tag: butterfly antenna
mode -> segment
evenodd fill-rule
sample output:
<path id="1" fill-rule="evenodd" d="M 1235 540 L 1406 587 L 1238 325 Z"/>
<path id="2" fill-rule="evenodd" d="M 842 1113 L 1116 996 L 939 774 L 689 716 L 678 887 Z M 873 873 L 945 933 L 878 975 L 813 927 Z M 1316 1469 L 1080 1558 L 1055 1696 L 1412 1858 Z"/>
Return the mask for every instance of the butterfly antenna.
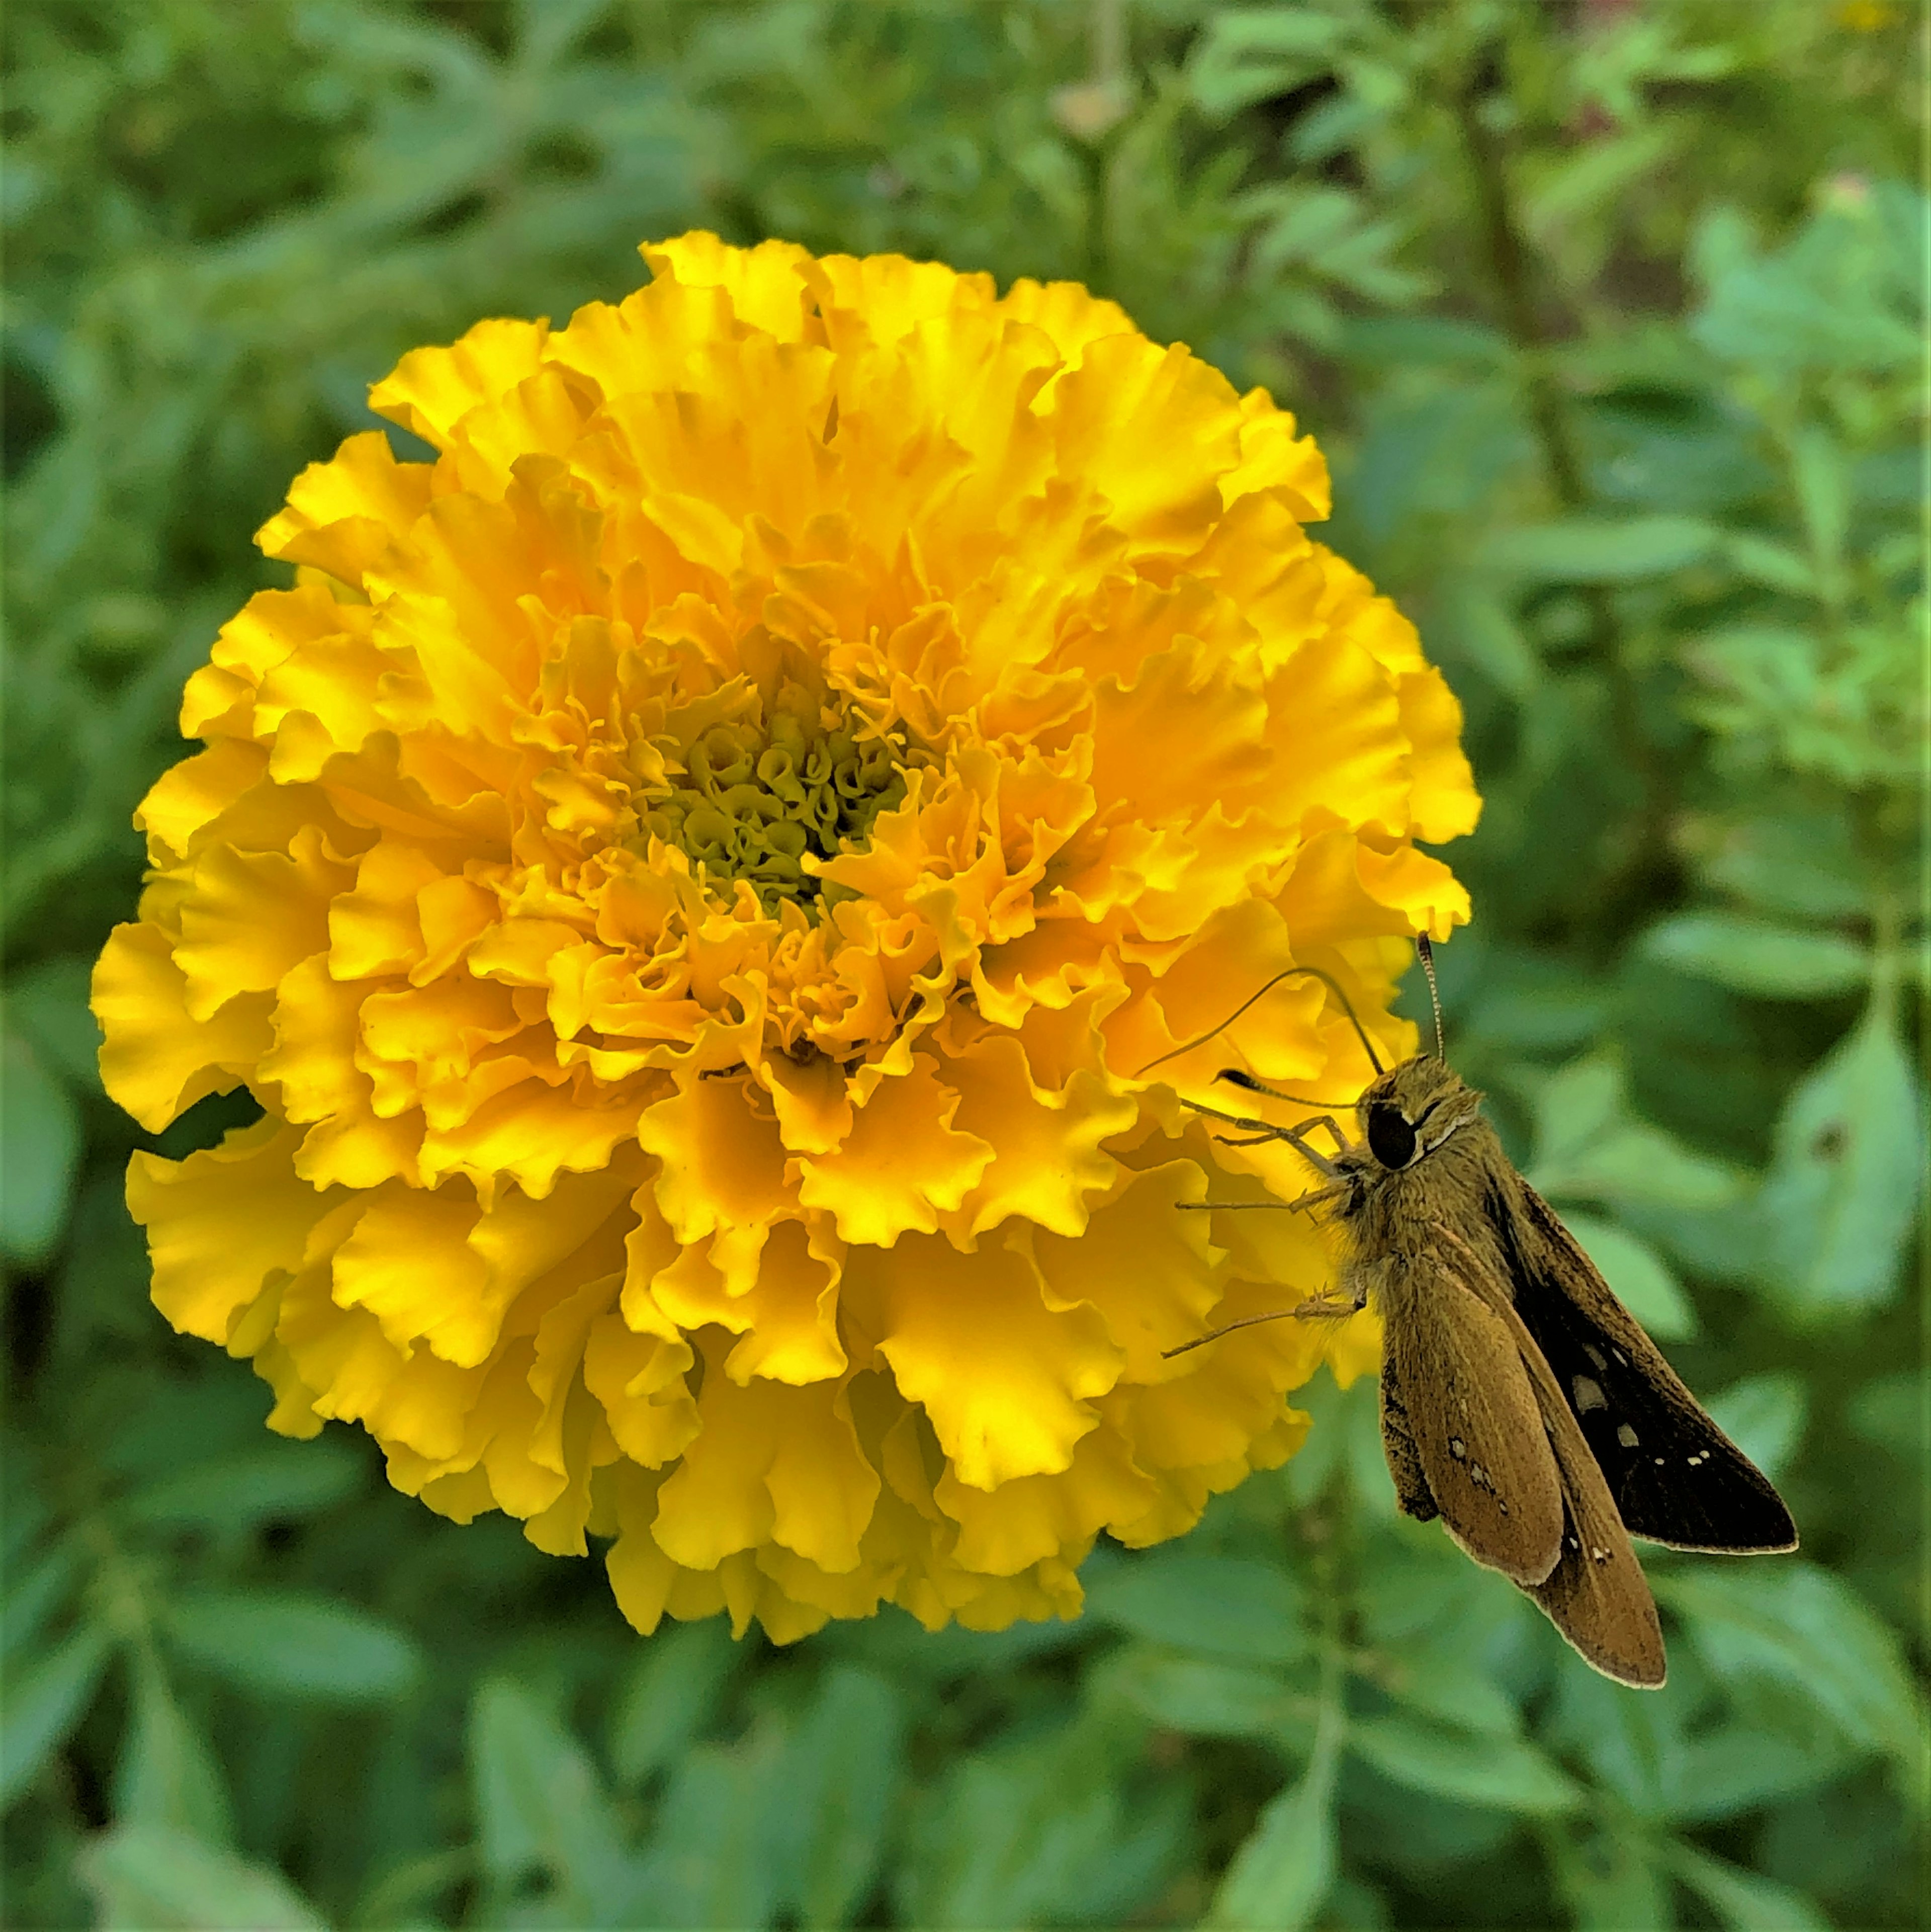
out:
<path id="1" fill-rule="evenodd" d="M 1446 1061 L 1442 1012 L 1430 938 L 1426 933 L 1417 936 L 1415 942 L 1417 955 L 1426 978 L 1431 999 L 1438 1059 Z"/>
<path id="2" fill-rule="evenodd" d="M 1171 1049 L 1144 1065 L 1134 1077 L 1143 1078 L 1154 1068 L 1206 1043 L 1224 1031 L 1273 988 L 1291 976 L 1307 976 L 1318 978 L 1336 998 L 1361 1042 L 1377 1076 L 1386 1072 L 1372 1042 L 1343 987 L 1325 970 L 1314 966 L 1294 966 L 1277 973 L 1213 1029 L 1195 1039 Z"/>

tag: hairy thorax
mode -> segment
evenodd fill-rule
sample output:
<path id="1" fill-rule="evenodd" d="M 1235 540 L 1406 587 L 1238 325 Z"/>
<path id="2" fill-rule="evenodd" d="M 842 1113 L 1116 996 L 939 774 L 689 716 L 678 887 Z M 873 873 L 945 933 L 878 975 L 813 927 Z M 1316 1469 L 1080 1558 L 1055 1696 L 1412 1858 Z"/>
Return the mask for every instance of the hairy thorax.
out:
<path id="1" fill-rule="evenodd" d="M 1493 1196 L 1507 1185 L 1510 1168 L 1493 1126 L 1480 1114 L 1480 1096 L 1440 1062 L 1424 1055 L 1394 1069 L 1365 1092 L 1360 1104 L 1364 1126 L 1372 1106 L 1393 1102 L 1418 1130 L 1421 1148 L 1411 1165 L 1396 1169 L 1384 1164 L 1364 1138 L 1337 1158 L 1339 1184 L 1344 1188 L 1334 1214 L 1348 1242 L 1341 1287 L 1348 1299 L 1369 1298 L 1384 1315 L 1399 1312 L 1407 1297 L 1426 1292 L 1435 1265 L 1459 1242 L 1506 1278 L 1495 1238 Z M 1437 1121 L 1442 1138 L 1430 1137 Z"/>

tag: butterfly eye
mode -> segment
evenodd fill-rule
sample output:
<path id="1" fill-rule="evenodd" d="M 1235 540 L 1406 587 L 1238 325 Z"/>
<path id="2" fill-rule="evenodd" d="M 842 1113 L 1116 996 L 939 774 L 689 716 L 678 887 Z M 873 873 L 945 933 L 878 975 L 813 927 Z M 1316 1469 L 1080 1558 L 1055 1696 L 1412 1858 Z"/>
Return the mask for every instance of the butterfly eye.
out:
<path id="1" fill-rule="evenodd" d="M 1415 1158 L 1417 1143 L 1414 1127 L 1394 1104 L 1384 1102 L 1369 1108 L 1367 1124 L 1367 1140 L 1372 1154 L 1385 1168 L 1398 1169 L 1407 1167 Z"/>

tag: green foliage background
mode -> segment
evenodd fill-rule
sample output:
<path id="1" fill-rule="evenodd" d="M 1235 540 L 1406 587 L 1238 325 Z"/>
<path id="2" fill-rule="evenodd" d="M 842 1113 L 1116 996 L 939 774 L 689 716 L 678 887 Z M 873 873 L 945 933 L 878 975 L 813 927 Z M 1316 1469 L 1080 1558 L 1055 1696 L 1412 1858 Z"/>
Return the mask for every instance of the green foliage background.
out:
<path id="1" fill-rule="evenodd" d="M 1921 1311 L 1909 1292 L 1924 1148 L 1921 16 L 1903 0 L 16 0 L 6 23 L 7 775 L 4 1214 L 8 1270 L 3 1731 L 6 1924 L 13 1926 L 1845 1927 L 1918 1923 L 1926 1796 Z M 1442 961 L 1451 1058 L 1487 1089 L 1518 1156 L 1733 1432 L 1783 1484 L 1804 1528 L 1799 1557 L 1648 1559 L 1672 1642 L 1668 1688 L 1645 1696 L 1592 1676 L 1505 1583 L 1396 1519 L 1374 1436 L 1372 1388 L 1308 1392 L 1317 1424 L 1306 1451 L 1279 1475 L 1256 1477 L 1182 1544 L 1138 1556 L 1102 1550 L 1072 1624 L 928 1636 L 896 1613 L 784 1651 L 691 1625 L 645 1640 L 619 1620 L 595 1566 L 538 1555 L 501 1520 L 458 1528 L 391 1491 L 369 1444 L 346 1429 L 306 1447 L 268 1438 L 246 1366 L 175 1339 L 154 1312 L 119 1195 L 128 1151 L 143 1141 L 104 1100 L 84 985 L 106 929 L 139 887 L 129 813 L 178 750 L 173 718 L 217 624 L 270 574 L 247 536 L 304 463 L 369 425 L 364 387 L 418 341 L 448 339 L 486 313 L 549 315 L 640 279 L 634 243 L 690 226 L 1089 280 L 1243 385 L 1261 381 L 1320 434 L 1338 480 L 1333 540 L 1404 602 L 1468 707 L 1469 745 L 1489 804 L 1452 857 L 1476 895 L 1473 927 Z M 210 1102 L 159 1144 L 178 1154 L 220 1130 Z"/>

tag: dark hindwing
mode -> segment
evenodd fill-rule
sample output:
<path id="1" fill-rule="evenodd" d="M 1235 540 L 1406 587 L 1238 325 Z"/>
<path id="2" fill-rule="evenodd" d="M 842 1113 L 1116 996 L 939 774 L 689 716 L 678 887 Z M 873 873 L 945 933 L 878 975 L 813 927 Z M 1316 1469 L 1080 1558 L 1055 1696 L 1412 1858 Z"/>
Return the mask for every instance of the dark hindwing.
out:
<path id="1" fill-rule="evenodd" d="M 1402 1396 L 1391 1352 L 1385 1352 L 1380 1385 L 1383 1445 L 1401 1510 L 1418 1521 L 1433 1520 L 1439 1513 L 1423 1468 Z"/>
<path id="2" fill-rule="evenodd" d="M 1498 1197 L 1490 1204 L 1494 1226 L 1514 1284 L 1514 1306 L 1543 1358 L 1601 1471 L 1623 1524 L 1631 1534 L 1678 1550 L 1715 1552 L 1771 1552 L 1795 1548 L 1798 1532 L 1777 1491 L 1708 1417 L 1546 1203 L 1516 1175 L 1516 1202 Z"/>

